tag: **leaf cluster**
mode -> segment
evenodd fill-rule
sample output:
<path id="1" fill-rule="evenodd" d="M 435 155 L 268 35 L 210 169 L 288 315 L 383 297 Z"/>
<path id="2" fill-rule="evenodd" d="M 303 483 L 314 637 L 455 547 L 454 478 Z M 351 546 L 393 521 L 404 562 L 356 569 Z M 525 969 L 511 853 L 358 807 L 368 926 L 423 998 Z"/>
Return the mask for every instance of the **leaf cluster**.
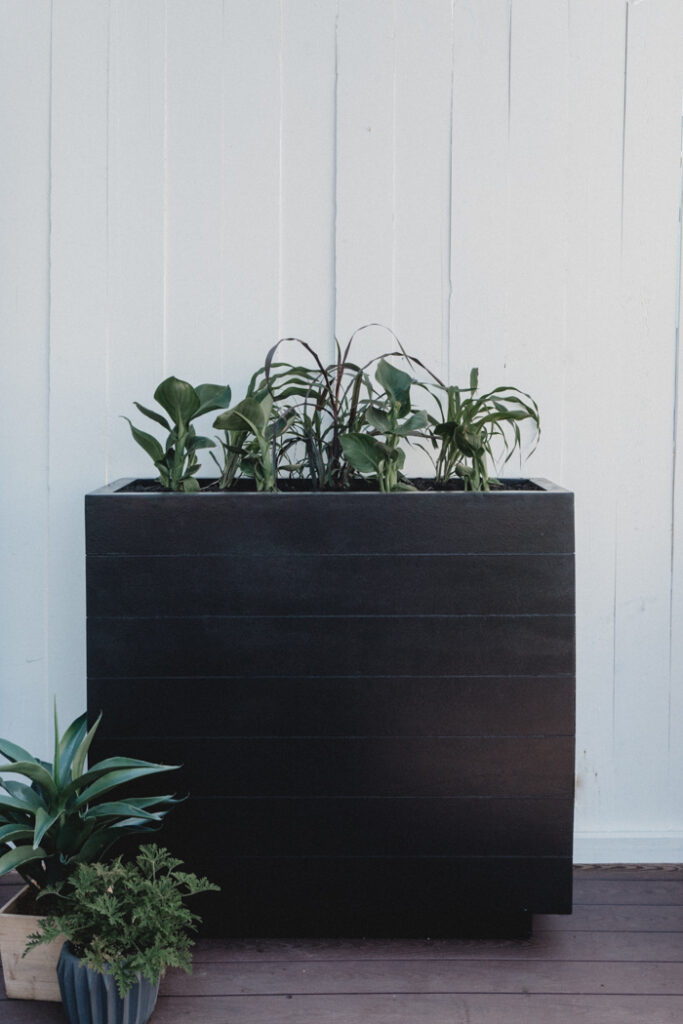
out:
<path id="1" fill-rule="evenodd" d="M 229 489 L 239 476 L 252 478 L 258 491 L 276 491 L 278 476 L 285 474 L 307 480 L 313 490 L 344 490 L 358 477 L 370 477 L 383 492 L 413 489 L 403 474 L 407 445 L 413 444 L 425 450 L 433 462 L 437 486 L 459 476 L 467 490 L 488 490 L 494 480 L 489 469 L 501 445 L 504 464 L 522 445 L 521 424 L 530 424 L 537 439 L 541 435 L 538 407 L 528 394 L 507 385 L 477 396 L 478 370 L 471 370 L 469 388 L 445 384 L 417 358 L 408 354 L 392 332 L 388 332 L 398 347 L 363 364 L 351 360 L 351 346 L 361 330 L 380 325 L 368 324 L 354 332 L 343 350 L 337 341 L 334 361 L 326 365 L 310 344 L 297 338 L 281 339 L 267 354 L 264 366 L 253 375 L 244 400 L 229 409 L 230 389 L 212 385 L 191 386 L 171 378 L 161 384 L 154 395 L 168 410 L 170 392 L 176 396 L 175 410 L 182 403 L 185 421 L 212 408 L 227 409 L 214 420 L 214 427 L 221 431 L 219 459 L 211 452 L 220 472 L 219 487 Z M 134 435 L 160 467 L 159 481 L 171 489 L 197 490 L 195 453 L 198 447 L 214 447 L 210 439 L 190 437 L 187 463 L 180 459 L 179 427 L 171 432 L 165 451 L 146 434 L 143 439 L 131 424 Z M 313 365 L 275 361 L 278 350 L 284 342 L 296 342 L 307 354 Z M 415 409 L 410 389 L 422 390 L 428 409 Z M 412 372 L 408 373 L 388 360 L 400 357 Z M 164 419 L 135 403 L 144 414 L 166 424 Z M 424 380 L 412 375 L 418 368 L 425 372 Z M 191 404 L 189 391 L 198 396 Z"/>
<path id="2" fill-rule="evenodd" d="M 122 757 L 107 758 L 86 770 L 86 757 L 101 719 L 101 714 L 89 732 L 85 712 L 72 723 L 60 738 L 56 707 L 54 717 L 54 757 L 51 763 L 40 760 L 21 747 L 5 739 L 0 739 L 0 753 L 9 763 L 0 765 L 0 876 L 14 869 L 34 888 L 42 889 L 67 877 L 77 864 L 98 859 L 120 838 L 126 835 L 154 831 L 160 827 L 167 812 L 177 801 L 172 795 L 121 797 L 111 795 L 122 786 L 177 767 Z M 19 775 L 25 782 L 5 777 Z"/>
<path id="3" fill-rule="evenodd" d="M 168 431 L 164 446 L 152 435 L 134 426 L 128 417 L 122 417 L 128 421 L 134 439 L 152 459 L 159 472 L 158 481 L 165 487 L 174 491 L 190 492 L 200 490 L 195 475 L 200 467 L 197 455 L 198 450 L 215 447 L 213 439 L 197 435 L 192 421 L 203 414 L 228 407 L 231 399 L 231 389 L 227 386 L 211 384 L 200 384 L 195 388 L 187 382 L 172 376 L 163 381 L 156 389 L 154 397 L 168 415 L 171 420 L 135 401 L 135 406 L 147 417 Z"/>
<path id="4" fill-rule="evenodd" d="M 135 861 L 125 862 L 120 856 L 110 863 L 80 863 L 67 880 L 45 891 L 56 896 L 60 910 L 39 922 L 40 931 L 31 935 L 25 951 L 64 935 L 83 964 L 100 973 L 110 973 L 122 998 L 136 982 L 139 973 L 155 985 L 168 967 L 178 967 L 188 972 L 192 969 L 190 951 L 193 944 L 189 933 L 195 930 L 200 918 L 185 905 L 185 899 L 194 894 L 220 889 L 205 878 L 179 870 L 182 863 L 163 848 L 151 844 L 141 846 Z"/>

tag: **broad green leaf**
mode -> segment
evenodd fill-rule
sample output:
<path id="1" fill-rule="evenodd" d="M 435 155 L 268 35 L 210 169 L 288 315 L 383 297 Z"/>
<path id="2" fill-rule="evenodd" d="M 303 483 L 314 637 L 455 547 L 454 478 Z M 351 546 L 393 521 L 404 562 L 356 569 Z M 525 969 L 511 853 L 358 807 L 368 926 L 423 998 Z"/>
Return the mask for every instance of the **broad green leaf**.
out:
<path id="1" fill-rule="evenodd" d="M 216 447 L 215 441 L 206 437 L 200 436 L 193 437 L 188 443 L 187 448 L 188 452 L 192 452 L 199 449 L 207 449 Z"/>
<path id="2" fill-rule="evenodd" d="M 272 405 L 272 399 L 269 406 L 265 399 L 260 402 L 252 398 L 245 398 L 232 409 L 220 415 L 214 422 L 213 426 L 217 429 L 232 431 L 243 431 L 245 427 L 255 434 L 264 434 Z"/>
<path id="3" fill-rule="evenodd" d="M 128 422 L 134 439 L 152 459 L 156 463 L 163 459 L 164 455 L 164 450 L 158 440 L 151 435 L 135 427 L 128 417 L 122 416 Z"/>
<path id="4" fill-rule="evenodd" d="M 231 387 L 212 384 L 201 384 L 194 388 L 200 403 L 198 410 L 194 415 L 196 417 L 215 410 L 228 408 L 231 400 Z"/>
<path id="5" fill-rule="evenodd" d="M 374 438 L 367 435 L 357 434 L 341 435 L 340 440 L 345 457 L 349 463 L 361 473 L 376 473 L 386 456 L 386 449 Z"/>
<path id="6" fill-rule="evenodd" d="M 14 773 L 23 775 L 39 785 L 48 794 L 51 799 L 56 799 L 58 791 L 52 776 L 43 766 L 35 762 L 16 762 L 10 765 L 3 765 L 0 770 L 3 774 Z"/>
<path id="7" fill-rule="evenodd" d="M 172 376 L 162 382 L 157 388 L 154 394 L 154 398 L 167 412 L 176 426 L 186 428 L 192 418 L 197 415 L 200 405 L 200 400 L 194 388 L 187 382 Z"/>
<path id="8" fill-rule="evenodd" d="M 378 364 L 375 376 L 378 382 L 385 390 L 393 402 L 399 403 L 398 413 L 401 418 L 410 412 L 410 387 L 413 379 L 406 373 L 398 369 L 382 358 Z"/>
<path id="9" fill-rule="evenodd" d="M 391 430 L 391 420 L 388 414 L 384 411 L 378 408 L 372 406 L 366 410 L 365 417 L 369 425 L 384 433 L 389 433 Z"/>
<path id="10" fill-rule="evenodd" d="M 0 752 L 8 761 L 36 761 L 37 764 L 37 759 L 35 758 L 23 748 L 5 739 L 0 739 Z M 3 766 L 0 766 L 1 771 Z"/>
<path id="11" fill-rule="evenodd" d="M 39 808 L 36 813 L 34 834 L 33 839 L 33 849 L 37 849 L 44 835 L 59 817 L 61 811 L 57 810 L 49 813 L 43 808 Z"/>
<path id="12" fill-rule="evenodd" d="M 97 719 L 92 727 L 84 737 L 75 753 L 71 770 L 72 776 L 72 780 L 76 780 L 82 775 L 88 751 L 98 727 L 102 718 L 102 712 L 100 712 Z"/>
<path id="13" fill-rule="evenodd" d="M 1 876 L 31 861 L 44 859 L 47 855 L 46 851 L 39 847 L 35 849 L 23 846 L 11 850 L 0 858 L 0 876 Z"/>
<path id="14" fill-rule="evenodd" d="M 5 810 L 18 812 L 22 815 L 29 815 L 33 818 L 36 808 L 32 805 L 28 807 L 26 801 L 10 795 L 6 796 L 0 792 L 0 811 Z"/>
<path id="15" fill-rule="evenodd" d="M 188 477 L 181 481 L 179 488 L 181 490 L 185 493 L 194 493 L 199 492 L 200 489 L 198 481 L 192 477 Z"/>
<path id="16" fill-rule="evenodd" d="M 168 431 L 171 431 L 171 426 L 165 417 L 153 410 L 149 409 L 138 402 L 133 403 L 140 412 L 164 428 Z"/>
<path id="17" fill-rule="evenodd" d="M 74 808 L 79 808 L 119 786 L 125 783 L 134 781 L 159 772 L 170 770 L 173 766 L 148 764 L 144 766 L 138 766 L 113 770 L 103 774 L 83 791 L 78 796 L 74 803 Z"/>
<path id="18" fill-rule="evenodd" d="M 419 411 L 408 417 L 396 430 L 396 434 L 403 437 L 423 429 L 428 425 L 427 413 L 423 411 Z"/>

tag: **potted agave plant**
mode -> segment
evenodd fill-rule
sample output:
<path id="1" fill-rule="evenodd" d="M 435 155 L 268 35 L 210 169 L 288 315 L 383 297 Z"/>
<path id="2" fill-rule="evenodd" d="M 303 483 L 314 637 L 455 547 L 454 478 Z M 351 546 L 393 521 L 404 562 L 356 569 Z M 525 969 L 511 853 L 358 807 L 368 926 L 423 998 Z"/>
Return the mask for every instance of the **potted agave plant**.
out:
<path id="1" fill-rule="evenodd" d="M 99 859 L 117 840 L 129 835 L 157 830 L 176 799 L 169 795 L 147 797 L 119 795 L 121 786 L 176 767 L 127 757 L 112 757 L 86 768 L 86 758 L 100 722 L 101 715 L 88 732 L 86 713 L 78 717 L 60 737 L 55 707 L 55 749 L 52 763 L 44 762 L 9 740 L 0 739 L 0 753 L 8 762 L 0 765 L 0 876 L 16 869 L 26 884 L 22 890 L 0 909 L 0 953 L 8 997 L 60 1001 L 55 970 L 61 944 L 56 935 L 50 946 L 40 946 L 24 961 L 22 957 L 28 935 L 36 929 L 38 919 L 35 899 L 49 887 L 64 882 L 77 865 Z"/>
<path id="2" fill-rule="evenodd" d="M 187 897 L 219 889 L 206 879 L 180 870 L 182 863 L 165 849 L 152 844 L 141 847 L 134 861 L 124 862 L 120 856 L 110 863 L 79 863 L 67 879 L 45 890 L 43 896 L 52 896 L 55 908 L 28 939 L 27 954 L 43 944 L 65 939 L 56 968 L 63 1005 L 70 1024 L 145 1024 L 155 1008 L 161 978 L 169 966 L 191 972 L 191 934 L 201 919 L 184 904 Z"/>
<path id="3" fill-rule="evenodd" d="M 454 934 L 472 929 L 524 931 L 533 912 L 563 913 L 571 910 L 574 710 L 574 552 L 572 494 L 545 480 L 499 480 L 493 469 L 497 446 L 507 458 L 539 427 L 538 408 L 527 394 L 507 386 L 480 393 L 475 371 L 466 388 L 444 383 L 398 346 L 370 363 L 353 362 L 349 343 L 329 366 L 303 341 L 308 366 L 278 361 L 278 346 L 272 348 L 241 401 L 218 412 L 207 446 L 218 464 L 210 481 L 195 473 L 190 450 L 179 456 L 186 423 L 209 393 L 227 398 L 227 390 L 168 379 L 156 390 L 168 439 L 153 449 L 158 481 L 118 481 L 86 497 L 89 704 L 108 712 L 96 748 L 105 757 L 130 730 L 130 704 L 143 711 L 131 742 L 161 758 L 198 765 L 181 776 L 194 797 L 172 821 L 169 843 L 231 893 L 230 913 L 206 911 L 208 927 L 233 934 Z M 408 479 L 405 452 L 418 445 L 434 459 L 432 480 Z M 210 814 L 216 831 L 210 847 L 201 840 L 201 822 Z M 199 491 L 183 495 L 185 467 Z M 179 471 L 165 482 L 169 463 Z"/>

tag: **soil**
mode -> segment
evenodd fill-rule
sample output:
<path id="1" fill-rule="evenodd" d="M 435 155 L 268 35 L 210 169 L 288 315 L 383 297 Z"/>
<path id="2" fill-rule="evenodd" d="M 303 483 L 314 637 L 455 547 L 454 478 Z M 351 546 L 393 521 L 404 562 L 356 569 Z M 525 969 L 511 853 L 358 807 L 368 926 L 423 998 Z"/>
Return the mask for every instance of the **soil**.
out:
<path id="1" fill-rule="evenodd" d="M 448 491 L 464 491 L 463 481 L 459 479 L 451 480 L 444 484 L 436 484 L 432 478 L 412 478 L 408 482 L 420 492 Z M 538 491 L 542 489 L 528 479 L 504 479 L 491 484 L 491 491 Z M 157 482 L 146 479 L 137 479 L 119 489 L 118 493 L 170 493 Z M 310 485 L 309 481 L 284 478 L 278 481 L 278 491 L 285 493 L 313 493 L 314 489 Z M 375 482 L 362 479 L 353 482 L 351 486 L 341 493 L 376 493 L 380 490 Z M 233 483 L 230 492 L 254 493 L 256 489 L 253 480 L 239 479 Z M 220 492 L 217 480 L 199 480 L 201 492 Z"/>

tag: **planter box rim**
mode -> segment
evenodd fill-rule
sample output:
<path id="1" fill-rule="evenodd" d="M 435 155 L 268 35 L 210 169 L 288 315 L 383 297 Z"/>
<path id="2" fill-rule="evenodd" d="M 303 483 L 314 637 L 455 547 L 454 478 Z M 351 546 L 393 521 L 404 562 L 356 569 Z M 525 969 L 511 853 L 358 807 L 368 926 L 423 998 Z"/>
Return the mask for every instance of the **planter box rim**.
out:
<path id="1" fill-rule="evenodd" d="M 520 477 L 508 478 L 502 477 L 503 481 L 511 479 L 530 482 L 536 486 L 538 490 L 513 489 L 483 492 L 435 490 L 411 491 L 398 492 L 391 495 L 392 499 L 406 498 L 412 501 L 416 496 L 435 495 L 470 499 L 495 496 L 497 498 L 513 495 L 571 494 L 570 490 L 542 477 Z M 204 498 L 221 499 L 227 496 L 251 499 L 258 498 L 287 498 L 308 497 L 340 499 L 387 497 L 379 491 L 351 491 L 311 490 L 275 492 L 263 492 L 232 490 L 199 492 Z M 117 495 L 129 498 L 197 498 L 197 492 L 188 494 L 170 491 L 122 492 L 123 488 L 137 480 L 152 483 L 150 478 L 132 476 L 118 479 L 86 493 L 86 497 L 100 497 Z"/>

